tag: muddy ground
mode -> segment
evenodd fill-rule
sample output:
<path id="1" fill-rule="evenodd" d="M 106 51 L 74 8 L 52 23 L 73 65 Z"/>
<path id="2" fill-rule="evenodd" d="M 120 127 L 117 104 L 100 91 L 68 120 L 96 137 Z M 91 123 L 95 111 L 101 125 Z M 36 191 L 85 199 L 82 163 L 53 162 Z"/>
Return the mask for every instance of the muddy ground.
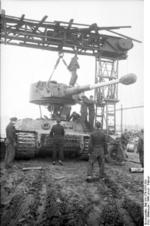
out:
<path id="1" fill-rule="evenodd" d="M 1 189 L 1 216 L 1 225 L 4 226 L 8 225 L 13 226 L 32 226 L 36 225 L 43 226 L 83 226 L 124 226 L 132 226 L 136 225 L 141 226 L 143 225 L 143 173 L 129 173 L 129 167 L 140 167 L 137 153 L 128 153 L 128 159 L 124 165 L 117 165 L 110 163 L 105 164 L 105 171 L 106 175 L 104 180 L 100 179 L 97 179 L 91 183 L 86 182 L 87 167 L 88 161 L 70 160 L 65 161 L 63 166 L 57 165 L 53 166 L 51 160 L 52 159 L 40 159 L 24 161 L 15 161 L 12 169 L 4 170 L 2 161 L 1 168 L 1 175 L 0 179 Z M 42 169 L 30 170 L 23 171 L 23 167 L 33 167 L 41 165 Z M 98 166 L 96 163 L 95 167 L 94 174 L 98 176 Z"/>

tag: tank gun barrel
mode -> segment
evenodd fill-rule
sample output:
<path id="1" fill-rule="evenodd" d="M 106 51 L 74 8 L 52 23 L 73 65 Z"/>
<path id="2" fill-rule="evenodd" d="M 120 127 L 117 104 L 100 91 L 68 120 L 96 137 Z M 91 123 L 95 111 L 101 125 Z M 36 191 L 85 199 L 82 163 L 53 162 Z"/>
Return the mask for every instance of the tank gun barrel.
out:
<path id="1" fill-rule="evenodd" d="M 90 84 L 88 85 L 75 87 L 67 88 L 65 92 L 65 95 L 73 95 L 78 94 L 82 92 L 87 91 L 94 89 L 99 88 L 106 86 L 117 84 L 119 83 L 125 85 L 129 85 L 135 83 L 137 79 L 137 76 L 135 74 L 131 73 L 129 74 L 127 74 L 118 79 L 115 79 L 107 82 L 103 82 L 91 85 Z"/>

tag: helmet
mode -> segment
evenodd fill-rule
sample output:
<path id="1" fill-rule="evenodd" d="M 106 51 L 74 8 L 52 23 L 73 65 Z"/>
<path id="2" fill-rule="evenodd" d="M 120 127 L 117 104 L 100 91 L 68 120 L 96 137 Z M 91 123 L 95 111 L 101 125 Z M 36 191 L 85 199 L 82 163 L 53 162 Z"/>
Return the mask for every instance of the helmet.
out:
<path id="1" fill-rule="evenodd" d="M 12 122 L 16 122 L 17 120 L 17 118 L 15 117 L 11 117 L 10 120 Z"/>

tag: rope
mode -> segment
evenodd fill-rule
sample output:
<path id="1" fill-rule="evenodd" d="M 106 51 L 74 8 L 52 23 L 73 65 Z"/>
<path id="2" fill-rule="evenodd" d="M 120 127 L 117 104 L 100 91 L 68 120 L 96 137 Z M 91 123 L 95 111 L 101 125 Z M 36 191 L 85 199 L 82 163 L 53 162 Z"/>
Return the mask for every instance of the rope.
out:
<path id="1" fill-rule="evenodd" d="M 62 60 L 64 64 L 67 68 L 68 70 L 68 66 L 65 60 L 64 59 L 63 57 Z"/>
<path id="2" fill-rule="evenodd" d="M 55 71 L 56 70 L 59 63 L 62 58 L 62 61 L 69 71 L 70 71 L 68 67 L 69 67 L 66 62 L 64 58 L 63 59 L 64 53 L 63 52 L 59 52 L 59 56 L 57 60 L 55 65 L 54 66 L 53 70 L 49 78 L 48 83 L 50 81 Z M 77 57 L 77 50 L 75 50 L 75 56 L 73 57 Z"/>
<path id="3" fill-rule="evenodd" d="M 48 83 L 51 79 L 60 61 L 61 57 L 60 55 L 59 58 L 57 60 L 55 66 L 54 64 L 54 68 L 52 72 L 48 81 Z"/>
<path id="4" fill-rule="evenodd" d="M 62 58 L 62 61 L 67 68 L 68 70 L 68 66 L 66 62 L 63 57 L 65 55 L 62 53 L 63 52 L 59 53 L 59 56 L 57 60 L 53 70 L 48 81 L 48 83 L 51 79 L 55 71 L 56 70 L 59 63 Z"/>

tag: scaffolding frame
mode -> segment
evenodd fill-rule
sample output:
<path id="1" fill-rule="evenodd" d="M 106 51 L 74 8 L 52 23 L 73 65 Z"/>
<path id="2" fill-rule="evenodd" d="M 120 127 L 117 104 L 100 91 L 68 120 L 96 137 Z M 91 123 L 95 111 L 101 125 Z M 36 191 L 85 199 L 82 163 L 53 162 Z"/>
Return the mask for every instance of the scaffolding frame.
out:
<path id="1" fill-rule="evenodd" d="M 96 89 L 94 95 L 96 103 L 96 109 L 95 120 L 101 122 L 104 129 L 106 129 L 107 133 L 115 133 L 116 131 L 116 104 L 119 100 L 118 99 L 118 84 L 113 84 L 115 85 L 110 85 L 105 87 L 99 88 Z M 99 57 L 95 58 L 95 83 L 103 82 L 107 82 L 113 80 L 118 79 L 118 67 L 119 63 L 118 59 L 106 59 L 102 57 Z"/>
<path id="2" fill-rule="evenodd" d="M 72 18 L 69 22 L 59 21 L 47 22 L 47 16 L 45 16 L 40 20 L 26 19 L 24 14 L 20 17 L 16 17 L 5 15 L 5 11 L 1 9 L 0 18 L 0 27 L 1 43 L 5 44 L 40 49 L 68 53 L 76 53 L 79 55 L 94 56 L 99 55 L 100 51 L 104 58 L 114 58 L 127 59 L 127 51 L 133 46 L 132 41 L 135 40 L 131 38 L 118 33 L 117 36 L 103 34 L 103 30 L 112 33 L 112 29 L 129 28 L 131 27 L 129 26 L 98 27 L 96 24 L 87 25 L 89 24 L 84 24 L 74 23 Z M 129 48 L 125 49 L 124 48 L 125 43 L 124 38 L 128 38 L 130 43 Z M 121 43 L 120 47 L 118 47 L 118 43 Z"/>

